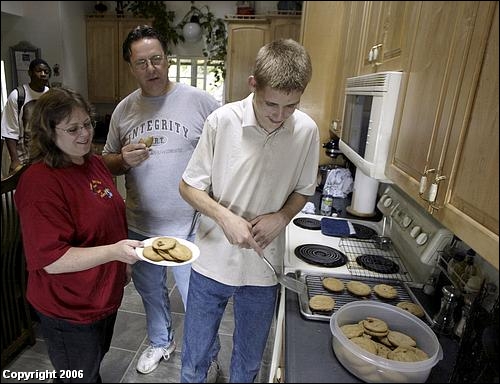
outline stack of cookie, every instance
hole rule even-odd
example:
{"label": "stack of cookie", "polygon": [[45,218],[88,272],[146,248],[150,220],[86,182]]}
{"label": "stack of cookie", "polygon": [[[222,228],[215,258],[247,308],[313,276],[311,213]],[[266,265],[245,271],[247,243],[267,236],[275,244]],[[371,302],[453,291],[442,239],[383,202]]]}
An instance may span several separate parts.
{"label": "stack of cookie", "polygon": [[341,306],[330,318],[330,327],[333,335],[332,344],[335,355],[341,364],[353,374],[365,382],[380,383],[422,383],[426,381],[432,368],[443,358],[442,349],[436,335],[428,325],[414,316],[392,304],[370,300],[358,300]]}
{"label": "stack of cookie", "polygon": [[188,247],[184,245],[179,243],[175,238],[165,237],[157,237],[153,242],[151,246],[146,246],[143,251],[143,256],[148,259],[157,262],[163,261],[184,262],[190,260],[192,257],[192,252]]}
{"label": "stack of cookie", "polygon": [[417,346],[415,338],[398,331],[391,330],[385,321],[372,317],[367,317],[357,323],[345,324],[339,328],[350,341],[369,352],[387,359],[406,362],[413,362],[425,360],[429,358],[427,354]]}

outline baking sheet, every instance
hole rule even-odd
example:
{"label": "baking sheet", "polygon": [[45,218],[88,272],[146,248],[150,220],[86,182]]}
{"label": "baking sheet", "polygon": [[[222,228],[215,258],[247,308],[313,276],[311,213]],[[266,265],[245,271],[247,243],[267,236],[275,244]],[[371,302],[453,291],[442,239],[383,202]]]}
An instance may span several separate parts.
{"label": "baking sheet", "polygon": [[[295,277],[307,285],[308,289],[307,295],[299,295],[299,305],[301,315],[307,319],[321,321],[329,322],[331,315],[343,305],[353,301],[364,300],[371,300],[378,301],[394,305],[402,301],[409,301],[419,305],[425,310],[415,297],[406,283],[401,281],[382,279],[375,279],[361,278],[354,276],[338,276],[334,274],[326,274],[316,273],[312,274],[300,271],[295,271]],[[325,289],[322,284],[322,279],[326,277],[333,277],[339,279],[345,284],[350,281],[360,281],[369,285],[372,289],[371,295],[364,297],[356,296],[350,293],[346,288],[340,293],[331,292]],[[315,295],[325,295],[331,297],[335,300],[335,305],[332,312],[312,311],[309,307],[309,299]],[[373,287],[378,284],[387,284],[395,287],[398,293],[398,297],[394,299],[384,299],[380,297],[373,292]],[[429,314],[425,313],[424,317],[428,322],[430,319]]]}

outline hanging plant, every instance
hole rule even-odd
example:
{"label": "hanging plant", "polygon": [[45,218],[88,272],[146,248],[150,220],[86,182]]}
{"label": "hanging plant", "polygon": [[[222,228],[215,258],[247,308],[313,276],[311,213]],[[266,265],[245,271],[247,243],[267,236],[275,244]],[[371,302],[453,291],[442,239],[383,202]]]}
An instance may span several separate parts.
{"label": "hanging plant", "polygon": [[[203,55],[208,59],[208,64],[214,65],[214,75],[216,83],[220,81],[221,78],[225,78],[225,62],[227,54],[227,31],[224,21],[220,18],[215,17],[206,4],[201,8],[191,5],[190,9],[179,24],[178,27],[181,32],[186,24],[192,22],[196,22],[200,25],[204,39]],[[185,41],[184,36],[182,36],[182,41]]]}
{"label": "hanging plant", "polygon": [[163,36],[167,43],[168,54],[171,54],[171,47],[177,45],[180,41],[184,41],[183,36],[179,33],[176,24],[174,26],[175,12],[167,9],[164,1],[125,1],[124,4],[126,10],[132,12],[133,16],[138,16],[143,18],[152,19],[152,27],[154,28]]}

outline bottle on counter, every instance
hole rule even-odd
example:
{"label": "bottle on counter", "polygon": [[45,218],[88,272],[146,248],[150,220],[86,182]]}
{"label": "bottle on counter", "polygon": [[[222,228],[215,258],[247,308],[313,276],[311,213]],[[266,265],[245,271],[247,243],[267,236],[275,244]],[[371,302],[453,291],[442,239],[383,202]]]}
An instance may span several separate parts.
{"label": "bottle on counter", "polygon": [[326,216],[330,216],[332,215],[333,205],[333,195],[331,189],[331,187],[327,186],[323,187],[323,192],[321,200],[320,211],[321,215]]}
{"label": "bottle on counter", "polygon": [[434,295],[436,287],[439,281],[440,277],[440,272],[439,268],[434,268],[432,271],[430,276],[425,283],[423,287],[423,292],[427,295],[431,296]]}
{"label": "bottle on counter", "polygon": [[471,249],[469,249],[466,255],[465,266],[464,270],[461,275],[461,278],[464,283],[467,283],[470,278],[478,275],[478,270],[476,266],[475,265],[475,251]]}
{"label": "bottle on counter", "polygon": [[447,268],[447,272],[454,285],[461,287],[465,284],[462,281],[462,277],[465,271],[466,263],[465,261],[466,257],[465,253],[461,252],[455,252],[452,257],[448,262]]}
{"label": "bottle on counter", "polygon": [[467,321],[474,298],[475,300],[475,295],[471,294],[466,294],[464,297],[464,303],[462,307],[461,313],[461,317],[454,330],[454,334],[460,338],[462,337]]}

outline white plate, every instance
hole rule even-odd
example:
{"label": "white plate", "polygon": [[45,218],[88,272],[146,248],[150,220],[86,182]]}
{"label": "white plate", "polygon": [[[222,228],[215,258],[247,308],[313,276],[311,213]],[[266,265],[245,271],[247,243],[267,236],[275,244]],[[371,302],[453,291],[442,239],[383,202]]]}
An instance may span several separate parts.
{"label": "white plate", "polygon": [[[188,247],[192,252],[192,256],[190,260],[184,262],[180,262],[168,261],[166,260],[157,262],[150,260],[143,256],[143,252],[144,248],[136,248],[136,252],[140,259],[147,262],[155,265],[166,266],[179,266],[192,263],[194,261],[199,257],[200,251],[198,247],[193,243],[184,239],[174,237],[170,236],[162,236],[164,237],[168,237],[176,239],[179,243],[184,245]],[[153,241],[159,237],[149,238],[143,241],[145,247],[152,245]]]}

